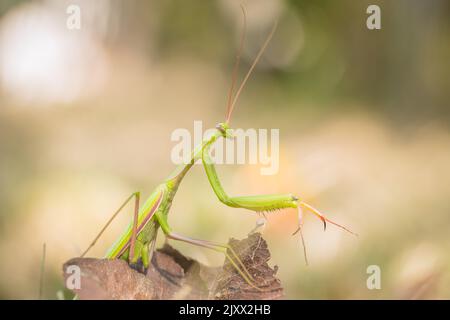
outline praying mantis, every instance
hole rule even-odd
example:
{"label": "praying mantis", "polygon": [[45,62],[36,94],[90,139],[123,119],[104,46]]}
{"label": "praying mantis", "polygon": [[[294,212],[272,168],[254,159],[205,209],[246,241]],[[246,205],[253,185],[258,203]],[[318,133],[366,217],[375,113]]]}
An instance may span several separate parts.
{"label": "praying mantis", "polygon": [[188,237],[173,231],[168,221],[168,215],[173,201],[179,187],[185,176],[197,161],[201,161],[210,184],[219,201],[232,208],[243,208],[259,213],[263,213],[288,208],[298,209],[298,227],[294,234],[300,232],[306,264],[307,263],[306,252],[302,231],[303,222],[302,217],[302,209],[309,211],[318,217],[323,223],[325,229],[328,222],[352,233],[349,229],[330,220],[316,209],[291,193],[281,194],[245,196],[229,196],[223,188],[210,155],[210,149],[218,139],[233,139],[233,130],[230,126],[230,119],[240,94],[256,65],[260,59],[269,43],[276,29],[276,22],[259,51],[237,90],[235,91],[235,86],[240,57],[245,37],[245,10],[242,10],[244,18],[244,31],[241,38],[239,49],[233,69],[231,85],[229,90],[226,117],[224,122],[218,123],[213,134],[205,139],[193,150],[189,163],[178,166],[172,174],[157,186],[142,206],[140,206],[140,192],[136,192],[130,195],[113,215],[81,256],[82,258],[91,249],[112,221],[130,201],[135,200],[133,219],[123,233],[111,247],[106,254],[106,259],[114,259],[118,258],[126,260],[130,265],[136,267],[140,260],[144,268],[148,268],[155,244],[158,230],[161,229],[166,238],[187,243],[221,252],[246,282],[257,289],[252,276],[234,251],[229,245]]}

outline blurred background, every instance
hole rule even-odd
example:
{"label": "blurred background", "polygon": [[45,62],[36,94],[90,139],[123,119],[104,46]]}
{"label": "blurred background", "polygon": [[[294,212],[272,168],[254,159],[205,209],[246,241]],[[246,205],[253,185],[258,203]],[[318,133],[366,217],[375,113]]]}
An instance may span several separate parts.
{"label": "blurred background", "polygon": [[[309,214],[305,218],[305,232],[310,265],[305,267],[300,239],[291,235],[296,225],[296,212],[286,210],[269,215],[264,234],[272,254],[271,264],[276,266],[288,299],[349,299],[450,298],[450,200],[450,92],[450,2],[445,0],[350,1],[204,0],[179,1],[59,0],[24,1],[0,0],[0,255],[0,298],[37,298],[43,242],[47,247],[43,298],[70,298],[62,281],[62,263],[82,252],[117,207],[132,192],[140,190],[145,198],[173,169],[170,154],[175,143],[169,139],[174,128],[193,130],[193,120],[202,120],[205,128],[223,121],[232,68],[242,28],[241,2],[247,8],[248,28],[240,75],[244,74],[276,19],[280,23],[271,43],[240,98],[232,120],[234,128],[280,128],[280,171],[274,176],[261,176],[258,165],[219,165],[218,172],[230,195],[293,192],[360,235],[356,238],[330,225],[324,233],[321,222]],[[229,237],[242,238],[253,228],[258,217],[250,212],[226,207],[217,200],[200,165],[195,167],[182,183],[168,218],[175,232],[225,243]],[[89,254],[100,258],[132,217],[132,207],[120,216]],[[174,247],[208,265],[221,266],[224,256],[195,247],[173,242]],[[380,5],[382,30],[367,30],[367,8],[371,4]],[[366,284],[370,264],[381,268],[381,290],[369,290]],[[67,29],[68,5],[80,6],[81,29]]]}

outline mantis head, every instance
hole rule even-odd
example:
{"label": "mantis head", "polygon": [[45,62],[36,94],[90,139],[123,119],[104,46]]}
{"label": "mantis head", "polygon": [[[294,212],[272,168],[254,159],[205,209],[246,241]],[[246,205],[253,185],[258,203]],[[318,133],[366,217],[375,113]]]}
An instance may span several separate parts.
{"label": "mantis head", "polygon": [[219,130],[219,131],[224,138],[228,138],[230,139],[234,138],[233,130],[231,129],[227,123],[219,123],[216,125],[216,129]]}

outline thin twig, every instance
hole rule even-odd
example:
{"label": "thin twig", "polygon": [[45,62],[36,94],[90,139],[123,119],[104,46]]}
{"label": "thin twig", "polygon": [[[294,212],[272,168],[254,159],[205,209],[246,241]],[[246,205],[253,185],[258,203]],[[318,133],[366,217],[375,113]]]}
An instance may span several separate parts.
{"label": "thin twig", "polygon": [[44,287],[44,274],[45,268],[46,250],[46,243],[43,243],[43,247],[42,254],[40,270],[40,277],[39,288],[38,299],[41,300],[42,300]]}

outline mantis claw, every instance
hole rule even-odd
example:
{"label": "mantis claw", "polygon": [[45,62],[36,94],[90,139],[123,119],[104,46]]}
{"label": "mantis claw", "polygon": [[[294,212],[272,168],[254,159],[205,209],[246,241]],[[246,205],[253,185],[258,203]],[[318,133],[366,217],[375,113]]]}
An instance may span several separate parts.
{"label": "mantis claw", "polygon": [[353,235],[357,236],[358,235],[347,228],[327,218],[321,213],[316,209],[308,204],[304,202],[300,202],[300,206],[302,206],[317,216],[317,217],[323,221],[324,225],[324,230],[326,230],[326,222],[328,222],[336,226]]}

